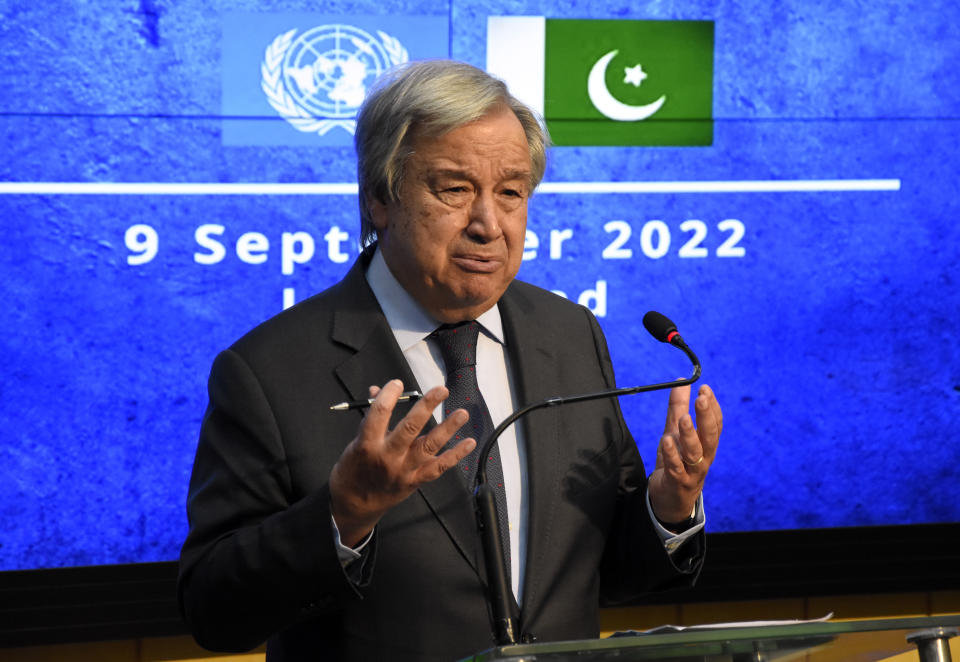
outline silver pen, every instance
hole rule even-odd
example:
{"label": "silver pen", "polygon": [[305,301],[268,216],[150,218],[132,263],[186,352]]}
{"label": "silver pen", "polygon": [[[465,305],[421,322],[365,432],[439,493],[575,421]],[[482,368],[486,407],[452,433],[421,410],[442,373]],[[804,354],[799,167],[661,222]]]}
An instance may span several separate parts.
{"label": "silver pen", "polygon": [[[365,400],[351,401],[343,402],[330,406],[330,410],[339,411],[343,411],[368,407],[375,401],[375,398],[369,398]],[[419,399],[423,396],[419,391],[405,391],[398,398],[398,402],[402,402]]]}

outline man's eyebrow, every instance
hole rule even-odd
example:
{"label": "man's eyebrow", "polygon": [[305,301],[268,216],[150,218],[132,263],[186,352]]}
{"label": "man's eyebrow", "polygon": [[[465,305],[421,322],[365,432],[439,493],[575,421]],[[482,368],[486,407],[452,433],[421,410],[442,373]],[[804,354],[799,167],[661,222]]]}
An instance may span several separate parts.
{"label": "man's eyebrow", "polygon": [[531,170],[527,169],[511,169],[506,171],[503,175],[504,179],[520,179],[529,180],[531,176]]}
{"label": "man's eyebrow", "polygon": [[446,177],[463,178],[469,178],[469,174],[466,169],[456,168],[437,168],[435,169],[431,169],[427,171],[427,175],[432,178]]}

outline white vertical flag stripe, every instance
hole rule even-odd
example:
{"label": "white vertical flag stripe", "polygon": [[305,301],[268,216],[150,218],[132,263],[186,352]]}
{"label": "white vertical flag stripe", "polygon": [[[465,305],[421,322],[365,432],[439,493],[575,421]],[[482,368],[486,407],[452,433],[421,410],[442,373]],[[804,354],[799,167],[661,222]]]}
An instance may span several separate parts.
{"label": "white vertical flag stripe", "polygon": [[488,73],[504,81],[513,95],[541,116],[544,112],[545,32],[545,16],[522,16],[516,17],[488,16],[486,68]]}

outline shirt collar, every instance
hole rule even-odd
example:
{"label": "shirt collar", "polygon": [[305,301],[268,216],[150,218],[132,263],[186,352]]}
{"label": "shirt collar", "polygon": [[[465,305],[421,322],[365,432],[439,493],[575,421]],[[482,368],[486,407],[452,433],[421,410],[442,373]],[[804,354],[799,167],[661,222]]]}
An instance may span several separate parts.
{"label": "shirt collar", "polygon": [[[428,314],[400,284],[393,275],[386,263],[378,246],[366,273],[367,280],[392,330],[401,350],[405,352],[431,334],[441,323]],[[487,310],[476,319],[486,333],[501,344],[505,344],[502,323],[498,305]]]}

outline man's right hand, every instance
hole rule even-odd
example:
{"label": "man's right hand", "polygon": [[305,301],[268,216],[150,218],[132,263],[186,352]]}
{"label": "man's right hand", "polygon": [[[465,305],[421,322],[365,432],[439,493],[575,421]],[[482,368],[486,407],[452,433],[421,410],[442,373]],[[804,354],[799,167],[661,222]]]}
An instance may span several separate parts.
{"label": "man's right hand", "polygon": [[388,510],[403,501],[422,484],[435,480],[469,454],[477,444],[473,438],[467,438],[439,455],[436,454],[468,419],[467,411],[460,409],[456,410],[424,436],[421,431],[435,409],[448,395],[447,388],[440,386],[431,389],[417,402],[393,430],[387,430],[392,412],[403,389],[402,381],[392,380],[381,388],[371,387],[371,396],[376,398],[361,423],[357,435],[346,448],[333,468],[330,477],[331,510],[343,544],[351,548],[364,539]]}

